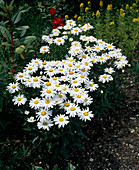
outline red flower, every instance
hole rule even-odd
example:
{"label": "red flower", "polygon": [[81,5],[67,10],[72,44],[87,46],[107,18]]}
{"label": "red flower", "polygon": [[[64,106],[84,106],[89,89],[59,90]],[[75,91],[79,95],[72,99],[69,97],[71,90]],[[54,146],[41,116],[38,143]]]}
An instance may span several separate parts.
{"label": "red flower", "polygon": [[60,24],[59,22],[59,26],[65,27],[63,26],[65,25],[61,22]]}
{"label": "red flower", "polygon": [[52,24],[56,25],[60,22],[58,20],[54,20],[53,19]]}
{"label": "red flower", "polygon": [[58,22],[59,23],[63,21],[64,20],[60,17],[53,17],[53,20],[57,20]]}
{"label": "red flower", "polygon": [[56,29],[57,27],[57,25],[54,25],[50,28],[52,29]]}
{"label": "red flower", "polygon": [[13,68],[12,70],[13,74],[15,71]]}
{"label": "red flower", "polygon": [[53,15],[56,13],[56,9],[55,8],[51,8],[49,11],[50,14]]}

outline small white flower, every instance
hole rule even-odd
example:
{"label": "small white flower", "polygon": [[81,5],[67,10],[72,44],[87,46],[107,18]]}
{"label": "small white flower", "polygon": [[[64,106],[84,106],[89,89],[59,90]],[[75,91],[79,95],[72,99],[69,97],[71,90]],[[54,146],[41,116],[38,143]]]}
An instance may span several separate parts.
{"label": "small white flower", "polygon": [[55,117],[54,118],[55,125],[58,125],[59,129],[61,127],[63,127],[69,123],[69,119],[67,115],[66,117],[63,113],[63,115],[61,114],[59,115],[58,115]]}
{"label": "small white flower", "polygon": [[26,120],[30,123],[36,122],[35,121],[35,120],[33,116],[32,116]]}

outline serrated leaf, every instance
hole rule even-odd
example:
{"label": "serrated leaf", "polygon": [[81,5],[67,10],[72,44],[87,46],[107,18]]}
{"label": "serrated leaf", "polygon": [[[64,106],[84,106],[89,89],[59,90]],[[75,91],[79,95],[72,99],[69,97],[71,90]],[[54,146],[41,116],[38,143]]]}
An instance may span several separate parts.
{"label": "serrated leaf", "polygon": [[11,37],[10,33],[7,28],[1,25],[0,27],[0,31],[2,35],[6,38],[7,41],[11,41]]}

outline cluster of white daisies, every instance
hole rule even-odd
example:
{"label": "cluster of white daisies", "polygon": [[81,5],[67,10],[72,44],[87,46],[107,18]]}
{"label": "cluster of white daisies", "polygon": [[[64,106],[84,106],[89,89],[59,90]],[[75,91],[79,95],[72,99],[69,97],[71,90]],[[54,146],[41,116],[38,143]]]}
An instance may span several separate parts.
{"label": "cluster of white daisies", "polygon": [[[114,69],[120,69],[126,66],[128,62],[125,56],[123,56],[119,49],[117,49],[111,44],[106,43],[101,40],[99,40],[92,36],[86,36],[85,32],[94,28],[89,23],[82,26],[77,26],[75,21],[71,20],[67,20],[65,27],[58,27],[57,29],[53,29],[51,34],[47,35],[43,35],[42,39],[48,44],[40,48],[40,53],[50,53],[50,45],[54,43],[55,45],[64,46],[67,40],[70,42],[70,46],[67,51],[67,54],[63,60],[59,61],[50,61],[38,59],[32,59],[26,66],[23,71],[16,74],[14,78],[16,82],[10,83],[7,87],[10,93],[14,93],[16,94],[13,98],[14,104],[19,106],[22,105],[26,105],[33,109],[34,109],[35,114],[27,119],[28,122],[32,122],[37,121],[37,125],[39,129],[44,129],[49,130],[53,126],[57,124],[59,128],[63,127],[69,123],[71,117],[77,117],[83,121],[90,120],[94,115],[90,109],[89,111],[89,106],[94,100],[89,96],[89,92],[95,91],[100,86],[95,83],[93,79],[90,80],[89,77],[90,72],[93,67],[93,64],[104,65],[107,61],[111,66],[113,63],[113,67],[108,67],[104,68],[104,73],[97,78],[99,83],[105,83],[113,80],[112,74],[116,71]],[[39,89],[40,93],[37,97],[33,98],[29,98],[26,94],[26,88],[33,88],[35,94],[35,89]],[[54,108],[59,108],[55,113]],[[30,114],[27,110],[25,114]],[[76,37],[76,41],[74,41],[74,37]],[[46,57],[47,60],[47,54]]]}

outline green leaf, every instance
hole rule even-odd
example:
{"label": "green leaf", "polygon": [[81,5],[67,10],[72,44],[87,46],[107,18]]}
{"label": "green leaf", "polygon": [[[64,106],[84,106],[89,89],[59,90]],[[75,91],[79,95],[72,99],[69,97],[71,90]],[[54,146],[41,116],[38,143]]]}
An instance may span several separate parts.
{"label": "green leaf", "polygon": [[35,142],[39,137],[40,136],[36,136],[32,141],[33,145]]}
{"label": "green leaf", "polygon": [[68,170],[75,170],[75,166],[73,166],[70,162],[68,165]]}
{"label": "green leaf", "polygon": [[14,22],[14,24],[18,23],[21,19],[21,14],[23,13],[19,12]]}
{"label": "green leaf", "polygon": [[11,38],[10,33],[7,28],[1,25],[0,27],[0,31],[2,35],[6,38],[7,41],[11,41]]}
{"label": "green leaf", "polygon": [[20,26],[18,27],[14,28],[17,30],[22,30],[29,29],[29,26]]}
{"label": "green leaf", "polygon": [[5,16],[3,17],[7,17],[7,14],[1,11],[0,10],[0,15]]}
{"label": "green leaf", "polygon": [[12,45],[6,42],[2,42],[1,46],[2,45],[7,46],[12,46]]}
{"label": "green leaf", "polygon": [[27,37],[20,39],[20,42],[25,44],[29,44],[36,40],[36,36],[27,36]]}

